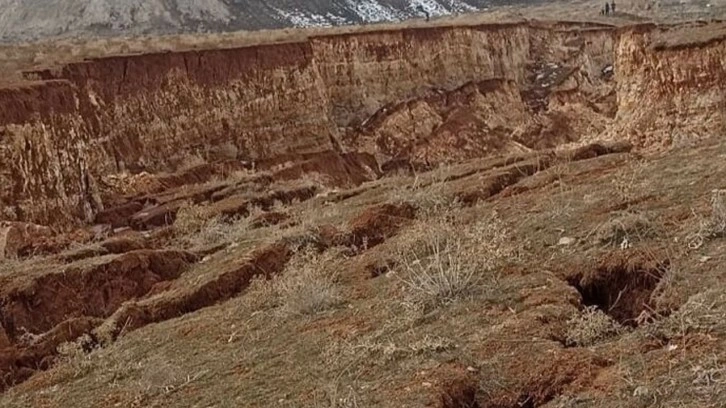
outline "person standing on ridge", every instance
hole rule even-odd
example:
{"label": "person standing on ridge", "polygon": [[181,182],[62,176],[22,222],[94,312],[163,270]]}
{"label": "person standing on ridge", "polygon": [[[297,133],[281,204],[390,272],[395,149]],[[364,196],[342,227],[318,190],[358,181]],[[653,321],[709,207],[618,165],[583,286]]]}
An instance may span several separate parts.
{"label": "person standing on ridge", "polygon": [[615,14],[616,9],[616,5],[614,0],[611,0],[611,7],[610,7],[612,14]]}
{"label": "person standing on ridge", "polygon": [[430,14],[423,6],[419,5],[418,7],[417,5],[417,10],[425,15],[425,20],[428,22],[430,19]]}
{"label": "person standing on ridge", "polygon": [[609,15],[610,13],[610,5],[607,1],[605,4],[605,15]]}

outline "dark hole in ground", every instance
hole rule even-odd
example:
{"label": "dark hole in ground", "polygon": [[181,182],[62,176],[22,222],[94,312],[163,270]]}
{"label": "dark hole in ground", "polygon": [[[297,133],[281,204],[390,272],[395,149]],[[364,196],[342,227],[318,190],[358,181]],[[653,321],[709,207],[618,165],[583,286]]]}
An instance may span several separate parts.
{"label": "dark hole in ground", "polygon": [[477,407],[486,408],[536,408],[544,405],[555,398],[556,394],[554,393],[544,395],[539,397],[533,394],[524,393],[514,398],[503,398],[484,402],[483,405],[477,405]]}
{"label": "dark hole in ground", "polygon": [[651,296],[669,266],[668,262],[652,258],[652,255],[624,252],[602,259],[595,269],[583,275],[577,275],[567,280],[571,285],[576,288],[581,295],[585,305],[598,307],[621,324],[633,327],[638,326],[638,319],[644,311],[651,311]]}
{"label": "dark hole in ground", "polygon": [[477,400],[477,388],[476,383],[472,381],[461,380],[453,382],[446,387],[445,388],[440,396],[439,408],[481,408]]}

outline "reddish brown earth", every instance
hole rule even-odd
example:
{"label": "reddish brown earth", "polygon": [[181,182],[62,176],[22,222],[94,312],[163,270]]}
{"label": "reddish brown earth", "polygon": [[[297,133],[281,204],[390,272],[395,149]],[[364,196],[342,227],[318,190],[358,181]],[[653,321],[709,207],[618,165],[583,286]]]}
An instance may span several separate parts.
{"label": "reddish brown earth", "polygon": [[[723,189],[723,169],[724,39],[707,37],[687,44],[671,40],[694,27],[551,22],[526,22],[396,29],[317,36],[293,42],[227,49],[106,57],[33,72],[40,80],[0,90],[0,389],[2,406],[289,406],[375,406],[500,407],[649,406],[651,399],[664,406],[723,406],[724,334],[723,231],[713,232],[721,207],[712,190]],[[417,270],[438,255],[446,267],[476,265],[477,290],[450,301],[419,303],[409,292]],[[616,329],[597,327],[594,341],[573,339],[573,321],[595,309]],[[408,260],[404,250],[422,241],[456,246]]]}
{"label": "reddish brown earth", "polygon": [[[661,42],[662,30],[654,25],[616,27],[596,24],[564,23],[511,23],[495,25],[420,28],[313,37],[305,41],[229,49],[100,58],[33,73],[44,81],[2,90],[0,101],[0,146],[3,216],[11,220],[69,227],[96,219],[113,222],[106,207],[114,205],[112,182],[123,176],[124,191],[141,192],[224,177],[245,167],[271,171],[277,179],[299,178],[303,173],[318,172],[331,184],[348,187],[377,177],[389,161],[429,165],[501,153],[514,153],[596,138],[628,139],[643,147],[670,145],[694,132],[704,136],[720,130],[721,42],[717,40],[684,48]],[[652,100],[648,116],[638,107],[642,99]],[[681,70],[682,60],[699,61],[693,70]],[[616,66],[613,76],[601,73],[610,65]],[[686,106],[701,106],[693,116]]]}

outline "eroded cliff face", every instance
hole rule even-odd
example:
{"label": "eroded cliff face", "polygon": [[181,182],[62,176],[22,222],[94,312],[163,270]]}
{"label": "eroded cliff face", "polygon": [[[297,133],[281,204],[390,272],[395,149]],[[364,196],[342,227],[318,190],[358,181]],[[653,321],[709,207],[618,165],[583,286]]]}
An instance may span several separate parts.
{"label": "eroded cliff face", "polygon": [[[24,87],[0,90],[0,202],[3,218],[63,226],[92,221],[108,202],[105,193],[111,175],[189,171],[193,164],[225,161],[277,170],[304,162],[305,171],[316,171],[315,160],[341,160],[357,169],[355,152],[374,154],[378,165],[400,160],[430,165],[502,152],[553,147],[610,132],[632,134],[679,125],[663,106],[709,116],[712,129],[720,119],[714,108],[721,103],[722,45],[720,41],[697,49],[657,50],[649,46],[650,28],[622,33],[610,27],[581,24],[520,24],[391,30],[311,38],[307,41],[232,49],[114,57],[75,63],[58,69],[34,73],[44,80]],[[657,120],[638,106],[645,96],[658,99]],[[340,183],[358,183],[362,176],[336,179]],[[695,71],[683,64],[684,60],[701,62]],[[316,169],[324,173],[328,167],[321,162]],[[362,178],[376,176],[376,168]],[[214,173],[206,166],[204,174]]]}
{"label": "eroded cliff face", "polygon": [[722,38],[714,38],[701,42],[683,42],[669,43],[661,30],[651,27],[641,27],[624,32],[616,48],[618,112],[614,126],[607,130],[606,136],[613,138],[627,138],[642,147],[655,148],[666,148],[671,146],[691,143],[710,136],[722,134],[726,126],[724,115],[726,111],[726,41]]}

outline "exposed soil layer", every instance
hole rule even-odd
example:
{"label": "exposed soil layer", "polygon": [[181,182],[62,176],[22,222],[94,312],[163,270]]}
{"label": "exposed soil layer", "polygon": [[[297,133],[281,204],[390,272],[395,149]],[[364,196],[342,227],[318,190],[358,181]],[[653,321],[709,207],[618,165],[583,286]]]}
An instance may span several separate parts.
{"label": "exposed soil layer", "polygon": [[25,278],[3,283],[0,298],[0,308],[3,318],[2,325],[12,340],[21,334],[21,328],[31,333],[43,333],[68,318],[81,316],[106,317],[110,315],[126,300],[142,296],[157,282],[177,278],[189,264],[195,260],[194,256],[186,252],[174,250],[163,251],[137,251],[93,262],[88,265],[70,265],[59,271],[42,274],[34,278]]}
{"label": "exposed soil layer", "polygon": [[[649,47],[666,31],[681,28],[649,26],[617,29],[603,24],[523,22],[493,25],[428,27],[315,37],[296,42],[217,50],[174,52],[94,59],[34,73],[43,80],[29,88],[6,89],[0,96],[0,125],[7,136],[0,139],[0,200],[9,219],[68,228],[91,221],[122,227],[131,213],[149,213],[134,222],[138,229],[173,222],[174,202],[155,202],[168,207],[148,212],[143,196],[185,185],[204,183],[236,173],[264,170],[273,180],[292,180],[313,173],[328,185],[349,188],[398,169],[419,170],[494,154],[510,155],[602,138],[631,141],[640,147],[659,147],[677,142],[662,132],[690,134],[690,126],[697,125],[700,134],[709,135],[720,126],[720,81],[701,78],[722,78],[720,40],[702,45],[710,51],[691,54],[687,49]],[[640,100],[652,100],[655,107],[668,103],[676,83],[686,87],[679,93],[680,107],[696,103],[704,120],[698,123],[666,116],[667,109],[653,109],[650,116],[636,112]],[[701,62],[695,72],[682,75],[679,62],[691,56]],[[614,65],[621,68],[605,76],[603,70]],[[648,128],[660,136],[643,136]],[[715,95],[699,102],[699,95]]]}
{"label": "exposed soil layer", "polygon": [[[197,257],[184,251],[171,250],[157,251],[141,250],[91,262],[87,264],[72,265],[32,277],[5,277],[0,298],[1,325],[4,336],[9,343],[2,353],[8,362],[0,372],[7,386],[23,380],[34,370],[48,368],[59,344],[73,340],[82,334],[87,333],[113,313],[126,301],[144,296],[158,283],[177,278]],[[27,338],[33,339],[29,344]]]}
{"label": "exposed soil layer", "polygon": [[230,298],[239,293],[247,287],[252,278],[259,275],[268,277],[283,270],[292,253],[285,243],[278,243],[255,251],[247,258],[237,265],[233,265],[226,271],[219,274],[214,280],[193,288],[185,288],[173,297],[169,296],[165,297],[159,296],[139,301],[124,303],[106,323],[111,329],[113,335],[117,335],[123,330],[132,330],[153,323],[173,318],[202,308]]}
{"label": "exposed soil layer", "polygon": [[416,209],[410,204],[405,203],[400,205],[392,204],[385,204],[370,208],[365,211],[350,222],[350,229],[349,238],[345,240],[351,245],[362,250],[368,249],[380,244],[388,238],[394,235],[404,225],[415,217]]}
{"label": "exposed soil layer", "polygon": [[0,387],[1,391],[26,380],[38,371],[48,369],[54,364],[58,346],[66,342],[73,342],[79,337],[90,332],[103,322],[103,318],[81,317],[69,319],[59,324],[49,331],[31,340],[27,344],[6,346],[0,349]]}

